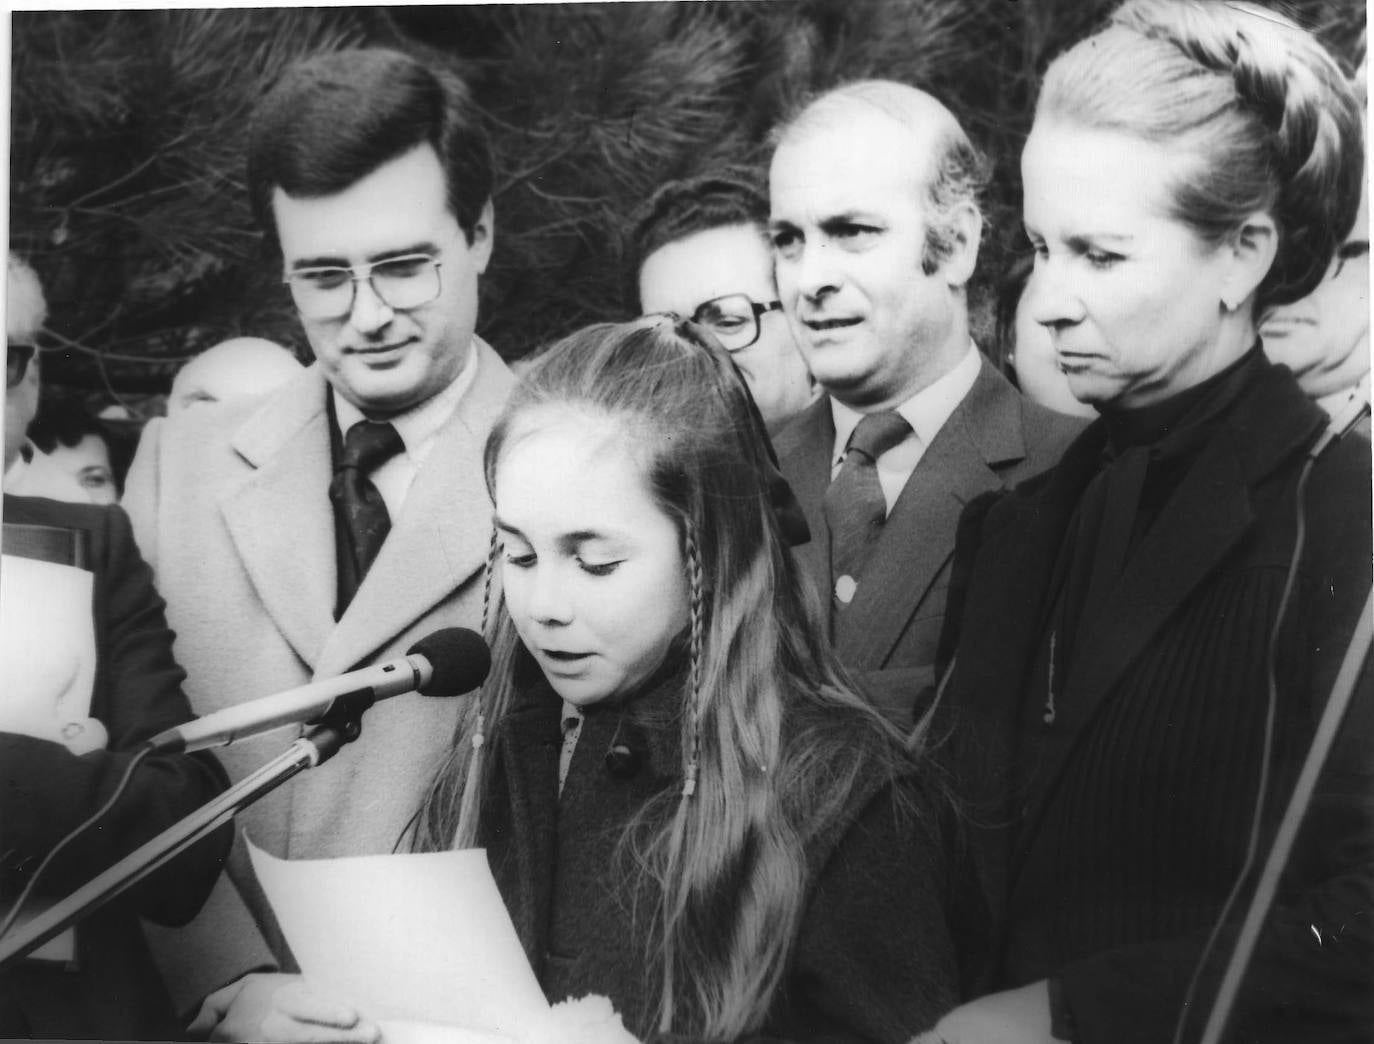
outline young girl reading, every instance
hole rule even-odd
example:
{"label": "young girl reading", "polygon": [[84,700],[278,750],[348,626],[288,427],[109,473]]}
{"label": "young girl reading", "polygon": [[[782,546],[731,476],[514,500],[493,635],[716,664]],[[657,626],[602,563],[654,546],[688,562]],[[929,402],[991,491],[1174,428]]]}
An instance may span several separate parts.
{"label": "young girl reading", "polygon": [[[636,1038],[728,1041],[748,1037],[906,1042],[956,1001],[957,960],[949,921],[952,896],[968,878],[948,857],[953,831],[941,793],[921,761],[855,691],[831,655],[787,546],[806,529],[772,458],[761,421],[739,372],[709,334],[667,315],[584,329],[555,346],[526,374],[486,447],[485,468],[496,517],[488,606],[493,669],[479,700],[473,700],[418,821],[416,849],[483,848],[533,967],[550,1002],[592,993],[607,996]],[[288,1027],[295,1038],[329,1033],[318,1023]],[[334,1035],[359,1040],[360,1023]]]}
{"label": "young girl reading", "polygon": [[744,382],[725,354],[691,325],[660,315],[625,325],[589,327],[556,346],[526,377],[487,446],[486,471],[496,510],[498,595],[493,587],[492,676],[424,810],[422,848],[482,845],[549,1000],[590,992],[608,995],[632,1032],[729,1041],[749,1034],[903,1041],[928,1024],[955,989],[955,961],[944,901],[953,883],[934,789],[921,787],[919,763],[843,677],[830,654],[786,545],[799,523]]}

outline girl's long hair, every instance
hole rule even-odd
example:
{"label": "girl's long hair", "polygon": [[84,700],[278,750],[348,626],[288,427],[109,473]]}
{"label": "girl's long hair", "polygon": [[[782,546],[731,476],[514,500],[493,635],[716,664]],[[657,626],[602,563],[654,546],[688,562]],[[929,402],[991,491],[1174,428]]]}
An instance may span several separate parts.
{"label": "girl's long hair", "polygon": [[[715,1040],[736,1038],[761,1026],[784,974],[801,923],[809,875],[805,845],[841,817],[861,776],[877,769],[894,777],[913,763],[898,734],[855,691],[827,647],[816,598],[794,567],[770,502],[771,450],[741,375],[709,335],[666,316],[588,327],[554,346],[525,377],[488,442],[484,462],[492,499],[502,448],[557,409],[614,421],[640,463],[657,504],[678,526],[690,593],[689,674],[682,717],[683,786],[667,791],[624,831],[627,873],[651,875],[662,901],[647,942],[646,961],[661,972],[657,1027]],[[450,758],[441,770],[419,818],[416,847],[427,850],[474,846],[491,763],[484,748],[500,741],[502,717],[529,664],[509,615],[488,587],[493,668],[480,702],[469,703]]]}

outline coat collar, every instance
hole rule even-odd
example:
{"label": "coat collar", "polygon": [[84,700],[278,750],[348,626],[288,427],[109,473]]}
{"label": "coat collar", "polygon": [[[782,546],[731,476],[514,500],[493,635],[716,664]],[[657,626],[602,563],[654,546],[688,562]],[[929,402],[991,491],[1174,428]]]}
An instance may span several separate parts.
{"label": "coat collar", "polygon": [[[493,746],[509,796],[509,804],[484,811],[484,844],[499,854],[492,864],[516,924],[517,931],[536,970],[543,966],[557,864],[560,797],[558,783],[562,701],[523,650],[517,655],[516,677],[525,682],[513,695]],[[685,679],[683,659],[675,656],[626,703],[587,707],[568,783],[576,776],[585,781],[612,770],[603,761],[613,742],[632,751],[637,800],[681,780],[682,748],[679,727]]]}
{"label": "coat collar", "polygon": [[[328,384],[317,365],[309,368],[253,410],[231,436],[231,445],[253,471],[222,500],[221,510],[243,563],[265,606],[303,660],[321,674],[340,673],[365,660],[407,628],[483,566],[490,538],[490,511],[482,469],[483,446],[514,381],[491,347],[476,339],[478,371],[473,384],[443,428],[410,489],[405,506],[362,585],[337,626],[332,615],[337,586],[333,515],[327,492],[332,469],[326,400]],[[292,541],[289,533],[313,534],[312,540]]]}
{"label": "coat collar", "polygon": [[810,532],[810,541],[792,548],[795,560],[816,587],[824,604],[828,604],[830,563],[829,554],[829,533],[822,509],[824,494],[830,480],[830,459],[835,433],[828,396],[821,396],[779,432],[775,441],[780,467],[804,513]]}
{"label": "coat collar", "polygon": [[501,862],[492,862],[520,939],[537,973],[542,967],[552,904],[552,886],[557,844],[558,760],[556,753],[561,742],[561,701],[541,681],[516,695],[500,726],[503,736],[493,745],[509,795],[508,807],[484,809],[485,830],[497,832],[504,836],[483,836],[484,846],[502,851]]}

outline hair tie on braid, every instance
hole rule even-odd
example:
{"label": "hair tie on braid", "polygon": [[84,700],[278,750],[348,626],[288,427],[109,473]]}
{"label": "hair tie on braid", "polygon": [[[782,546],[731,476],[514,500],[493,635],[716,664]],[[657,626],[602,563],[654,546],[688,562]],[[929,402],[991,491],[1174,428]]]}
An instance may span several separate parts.
{"label": "hair tie on braid", "polygon": [[474,752],[475,753],[481,750],[485,743],[485,713],[479,712],[477,718],[476,726],[471,739],[471,745]]}

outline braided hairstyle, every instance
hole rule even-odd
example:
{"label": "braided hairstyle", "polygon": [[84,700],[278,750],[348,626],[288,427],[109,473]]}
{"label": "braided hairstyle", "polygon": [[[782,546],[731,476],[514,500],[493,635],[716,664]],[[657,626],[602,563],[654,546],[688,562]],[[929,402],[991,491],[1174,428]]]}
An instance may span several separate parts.
{"label": "braided hairstyle", "polygon": [[[620,866],[629,895],[657,895],[657,908],[642,939],[647,981],[658,982],[657,1029],[711,1039],[735,1039],[761,1026],[779,986],[801,923],[808,879],[807,844],[843,814],[852,791],[871,772],[903,773],[913,764],[898,735],[853,689],[825,642],[819,600],[796,569],[772,505],[767,439],[741,374],[708,332],[670,317],[655,316],[623,324],[600,324],[578,331],[551,348],[522,379],[487,444],[484,468],[495,501],[503,450],[545,425],[584,416],[589,424],[612,423],[642,470],[647,491],[678,530],[690,610],[680,645],[688,650],[687,680],[683,687],[681,785],[667,789],[624,828]],[[504,711],[537,666],[523,648],[497,584],[491,589],[489,635],[494,665],[480,700],[468,702],[449,761],[440,772],[419,819],[416,846],[425,851],[478,845],[482,801],[494,762],[482,749],[501,745]]]}
{"label": "braided hairstyle", "polygon": [[1114,13],[1107,27],[1059,56],[1047,69],[1035,115],[1067,119],[1091,128],[1123,132],[1172,148],[1193,160],[1172,188],[1173,215],[1208,242],[1219,243],[1238,232],[1248,216],[1260,210],[1272,216],[1280,234],[1275,260],[1256,291],[1256,311],[1301,299],[1318,285],[1356,217],[1363,175],[1362,112],[1339,66],[1314,37],[1278,13],[1250,3],[1203,0],[1129,0]]}

